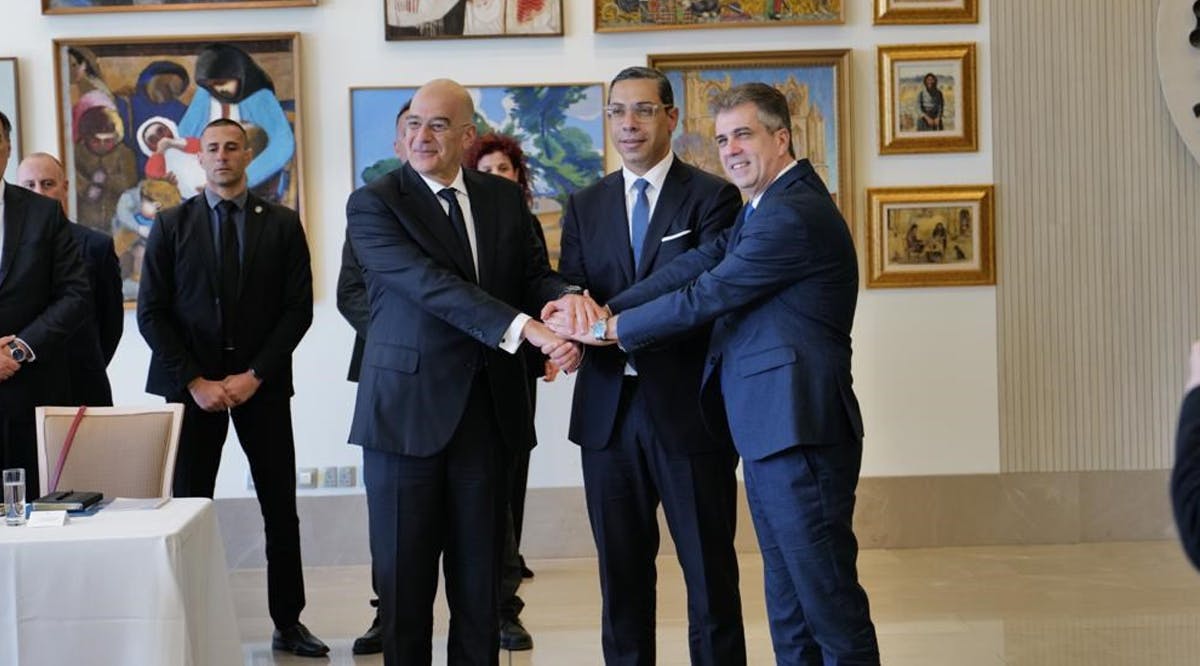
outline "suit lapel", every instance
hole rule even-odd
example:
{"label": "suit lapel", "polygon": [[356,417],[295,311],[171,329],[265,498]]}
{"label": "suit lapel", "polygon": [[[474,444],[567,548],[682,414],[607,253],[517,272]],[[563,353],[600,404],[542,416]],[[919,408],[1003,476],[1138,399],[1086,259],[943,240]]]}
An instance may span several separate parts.
{"label": "suit lapel", "polygon": [[409,219],[434,237],[463,277],[471,276],[469,257],[464,257],[457,236],[451,226],[450,220],[435,195],[412,167],[407,164],[401,169],[399,176],[401,188],[400,196],[404,201],[395,211],[400,219]]}
{"label": "suit lapel", "polygon": [[497,245],[498,221],[494,216],[481,216],[482,211],[499,211],[500,207],[496,204],[495,191],[472,171],[464,169],[464,182],[467,187],[467,192],[473,220],[476,251],[478,258],[478,279],[480,286],[489,284],[494,266],[494,253]]}
{"label": "suit lapel", "polygon": [[597,240],[607,242],[610,251],[616,254],[618,259],[617,264],[622,268],[622,287],[630,285],[634,282],[635,273],[631,243],[630,224],[626,204],[626,194],[624,186],[624,178],[620,170],[609,175],[605,180],[605,184],[608,189],[605,199],[610,209],[605,211],[598,218],[605,227],[611,224],[612,228],[599,230],[596,236]]}
{"label": "suit lapel", "polygon": [[0,258],[0,286],[2,286],[8,274],[15,259],[16,249],[20,241],[25,215],[25,200],[17,193],[12,191],[15,186],[5,183],[4,192],[4,237],[3,254]]}
{"label": "suit lapel", "polygon": [[212,223],[205,195],[201,193],[184,204],[190,208],[186,214],[189,225],[192,229],[192,240],[198,247],[207,265],[206,276],[213,294],[220,294],[219,276],[221,271],[217,253],[212,236]]}
{"label": "suit lapel", "polygon": [[244,212],[244,227],[243,238],[244,246],[242,252],[241,268],[238,289],[239,299],[245,284],[245,277],[256,255],[267,220],[266,216],[267,210],[262,201],[253,196],[248,196]]}
{"label": "suit lapel", "polygon": [[659,194],[641,253],[642,261],[637,270],[637,279],[642,279],[648,274],[659,249],[666,229],[668,229],[672,220],[680,209],[685,198],[687,182],[691,175],[684,169],[680,160],[676,157],[664,180],[662,190]]}

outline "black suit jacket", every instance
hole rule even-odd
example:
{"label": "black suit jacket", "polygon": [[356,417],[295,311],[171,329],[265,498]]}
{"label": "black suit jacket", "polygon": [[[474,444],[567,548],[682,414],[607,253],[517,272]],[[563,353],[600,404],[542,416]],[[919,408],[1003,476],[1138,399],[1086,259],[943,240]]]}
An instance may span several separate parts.
{"label": "black suit jacket", "polygon": [[[621,170],[611,173],[599,182],[570,196],[564,217],[560,271],[567,280],[585,287],[602,304],[689,250],[716,237],[733,223],[742,202],[736,188],[723,180],[676,159],[668,170],[650,222],[642,252],[643,262],[635,273],[626,208],[625,184]],[[699,452],[729,446],[727,432],[708,433],[700,413],[699,388],[711,327],[704,325],[666,346],[638,351],[633,357],[653,422],[664,446],[674,453]],[[616,423],[619,400],[627,358],[616,346],[589,349],[576,381],[569,433],[570,440],[590,449],[605,448]]]}
{"label": "black suit jacket", "polygon": [[337,283],[336,299],[338,310],[355,331],[355,338],[347,375],[348,381],[355,382],[359,380],[369,317],[369,307],[366,294],[366,286],[361,267],[350,243],[348,232],[342,248],[342,260]]}
{"label": "black suit jacket", "polygon": [[139,328],[152,351],[146,391],[176,400],[187,394],[187,384],[196,377],[218,380],[233,372],[253,369],[263,381],[255,397],[289,396],[293,394],[291,355],[311,323],[313,298],[310,256],[300,219],[294,211],[250,195],[246,201],[243,256],[236,315],[236,350],[228,361],[223,358],[219,292],[219,269],[206,199],[202,193],[158,215],[147,240],[141,278],[137,313]]}
{"label": "black suit jacket", "polygon": [[515,451],[530,447],[529,398],[525,387],[525,366],[520,357],[497,349],[505,332],[520,311],[533,311],[565,290],[567,283],[549,269],[542,245],[537,241],[520,188],[505,179],[464,169],[464,181],[475,221],[479,284],[469,279],[470,263],[435,195],[408,164],[354,192],[346,205],[350,242],[363,268],[370,311],[364,356],[350,441],[365,447],[413,456],[428,456],[441,452],[462,419],[475,375],[484,367],[503,443]]}
{"label": "black suit jacket", "polygon": [[0,413],[13,414],[26,411],[37,405],[65,403],[69,400],[66,349],[67,338],[90,316],[90,290],[78,246],[71,232],[71,225],[62,212],[59,202],[6,183],[4,189],[4,241],[0,264],[0,336],[14,334],[26,342],[34,352],[37,360],[25,364],[13,377],[0,383]]}
{"label": "black suit jacket", "polygon": [[856,304],[858,281],[857,258],[848,228],[823,183],[807,160],[803,160],[768,187],[754,213],[714,240],[690,252],[608,303],[620,316],[616,330],[625,348],[637,350],[715,320],[702,390],[707,397],[719,394],[708,390],[719,381],[722,404],[705,410],[706,416],[726,416],[740,455],[754,461],[797,445],[829,445],[859,441],[862,436],[862,424],[851,376],[851,331]]}
{"label": "black suit jacket", "polygon": [[121,276],[112,238],[107,234],[73,223],[70,228],[79,248],[85,266],[92,295],[93,315],[71,337],[67,345],[71,390],[71,404],[80,405],[103,406],[112,404],[111,387],[106,369],[114,354],[123,331],[124,311]]}
{"label": "black suit jacket", "polygon": [[1184,398],[1179,419],[1176,444],[1176,458],[1171,480],[1171,494],[1175,518],[1184,550],[1194,566],[1200,567],[1200,389],[1192,389]]}

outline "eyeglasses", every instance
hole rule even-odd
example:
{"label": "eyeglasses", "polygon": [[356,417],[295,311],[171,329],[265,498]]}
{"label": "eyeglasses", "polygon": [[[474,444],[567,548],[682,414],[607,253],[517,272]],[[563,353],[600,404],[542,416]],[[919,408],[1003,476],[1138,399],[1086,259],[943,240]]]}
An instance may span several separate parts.
{"label": "eyeglasses", "polygon": [[623,120],[629,111],[632,110],[632,117],[640,121],[648,120],[654,117],[660,109],[668,110],[674,106],[670,104],[646,103],[637,103],[628,108],[622,104],[610,104],[604,107],[606,116],[611,119]]}
{"label": "eyeglasses", "polygon": [[[435,118],[425,121],[412,116],[407,116],[403,122],[406,133],[413,132],[418,132],[423,127],[427,127],[433,134],[441,134],[455,127],[448,118]],[[464,128],[467,124],[462,125]]]}

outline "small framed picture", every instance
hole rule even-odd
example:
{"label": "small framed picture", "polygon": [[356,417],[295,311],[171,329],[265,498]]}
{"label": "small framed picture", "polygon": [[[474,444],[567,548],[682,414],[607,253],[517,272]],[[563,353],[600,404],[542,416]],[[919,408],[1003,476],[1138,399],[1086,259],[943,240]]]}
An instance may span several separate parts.
{"label": "small framed picture", "polygon": [[874,0],[875,8],[873,19],[875,25],[894,24],[937,24],[978,23],[978,0]]}
{"label": "small framed picture", "polygon": [[924,45],[881,46],[878,50],[878,66],[880,154],[955,152],[970,152],[978,150],[977,105],[975,74],[975,45],[971,43]]}
{"label": "small framed picture", "polygon": [[13,184],[17,183],[16,173],[18,165],[23,155],[20,137],[22,125],[19,115],[19,95],[17,59],[9,57],[0,58],[0,110],[9,120],[12,126],[9,138],[11,147],[9,160],[3,176],[8,183]]}
{"label": "small framed picture", "polygon": [[563,32],[563,0],[384,0],[385,28],[385,39],[389,41],[424,40],[525,36],[561,36]]}
{"label": "small framed picture", "polygon": [[867,288],[990,285],[996,284],[994,251],[993,186],[989,185],[895,188],[872,188],[867,190],[868,218],[866,236],[868,251]]}

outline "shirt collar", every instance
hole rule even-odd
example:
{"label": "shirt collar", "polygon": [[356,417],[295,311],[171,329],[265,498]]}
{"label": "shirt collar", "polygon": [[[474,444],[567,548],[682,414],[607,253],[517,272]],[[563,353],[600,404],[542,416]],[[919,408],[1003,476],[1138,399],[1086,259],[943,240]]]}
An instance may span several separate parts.
{"label": "shirt collar", "polygon": [[780,170],[772,180],[770,184],[755,196],[750,202],[752,208],[757,208],[761,200],[764,195],[776,181],[786,173],[798,165],[797,161],[793,160],[790,164]]}
{"label": "shirt collar", "polygon": [[449,185],[445,185],[422,174],[417,172],[420,177],[436,196],[442,189],[449,187],[456,189],[458,193],[466,194],[465,182],[462,168],[460,167],[454,179]]}
{"label": "shirt collar", "polygon": [[[214,209],[224,199],[219,195],[207,187],[203,190],[209,208]],[[238,210],[244,210],[248,197],[248,190],[243,190],[241,193],[231,199],[235,204]]]}
{"label": "shirt collar", "polygon": [[639,176],[631,171],[623,165],[622,169],[625,191],[628,192],[633,189],[635,182],[639,179],[645,179],[655,191],[661,192],[666,176],[674,160],[673,152],[669,151],[666,156],[658,163],[648,170],[644,174]]}

